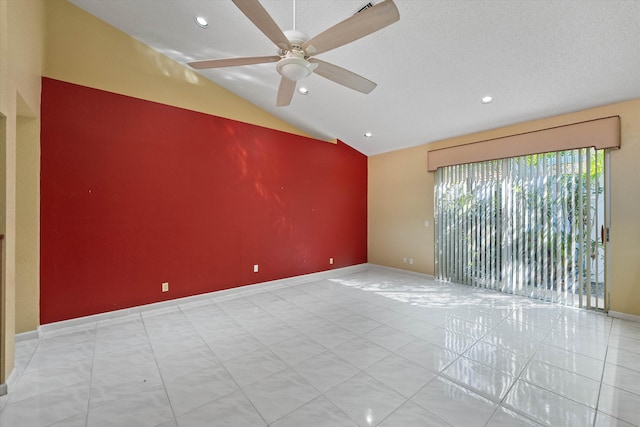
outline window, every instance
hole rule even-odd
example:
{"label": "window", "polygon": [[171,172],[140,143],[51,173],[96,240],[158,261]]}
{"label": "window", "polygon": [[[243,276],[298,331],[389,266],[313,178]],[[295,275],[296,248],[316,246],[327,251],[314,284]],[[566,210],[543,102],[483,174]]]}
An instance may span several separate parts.
{"label": "window", "polygon": [[436,278],[585,308],[606,309],[608,296],[605,287],[605,207],[605,150],[583,148],[458,165],[439,167],[436,172],[435,202],[436,212]]}

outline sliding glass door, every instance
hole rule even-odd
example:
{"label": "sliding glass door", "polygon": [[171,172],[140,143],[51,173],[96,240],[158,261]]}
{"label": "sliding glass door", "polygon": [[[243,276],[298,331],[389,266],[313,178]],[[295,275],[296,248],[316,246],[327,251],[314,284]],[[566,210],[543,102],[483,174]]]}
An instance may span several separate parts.
{"label": "sliding glass door", "polygon": [[605,150],[585,149],[539,154],[478,163],[441,167],[436,172],[435,202],[436,210],[436,278],[571,305],[607,311],[608,294],[606,289],[605,258],[608,214],[606,195]]}

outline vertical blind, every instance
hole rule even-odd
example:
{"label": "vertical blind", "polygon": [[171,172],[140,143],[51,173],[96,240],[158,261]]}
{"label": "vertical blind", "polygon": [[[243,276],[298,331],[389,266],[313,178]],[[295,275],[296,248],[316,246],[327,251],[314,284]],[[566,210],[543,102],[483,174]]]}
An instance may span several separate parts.
{"label": "vertical blind", "polygon": [[604,150],[584,148],[474,163],[441,167],[436,170],[435,204],[436,208],[436,275],[438,279],[498,290],[509,293],[582,307],[600,309],[606,308],[606,291],[604,287],[604,246],[598,229],[604,222]]}

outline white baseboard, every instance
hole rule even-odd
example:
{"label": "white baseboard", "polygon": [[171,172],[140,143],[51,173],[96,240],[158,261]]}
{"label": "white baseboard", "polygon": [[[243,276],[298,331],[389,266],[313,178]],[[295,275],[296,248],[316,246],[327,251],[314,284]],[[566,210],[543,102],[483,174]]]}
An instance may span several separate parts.
{"label": "white baseboard", "polygon": [[[122,317],[154,310],[172,308],[179,305],[212,299],[217,302],[225,299],[262,292],[272,289],[297,285],[314,281],[321,280],[373,269],[390,271],[407,274],[426,279],[435,280],[434,276],[423,273],[375,264],[364,263],[356,265],[287,278],[243,286],[154,303],[92,315],[46,324],[41,326],[36,330],[23,333],[16,335],[16,342],[39,338],[45,333],[65,328],[76,327],[81,328],[95,322]],[[640,316],[613,311],[609,311],[608,316],[631,321],[640,322]]]}
{"label": "white baseboard", "polygon": [[640,316],[609,310],[607,314],[611,317],[629,321],[638,322],[640,323]]}
{"label": "white baseboard", "polygon": [[40,338],[41,334],[40,331],[40,327],[39,327],[35,330],[16,334],[15,338],[15,342],[19,342],[26,341],[31,339],[35,339]]}
{"label": "white baseboard", "polygon": [[10,389],[11,389],[16,385],[17,381],[17,375],[15,367],[14,367],[6,382],[7,383],[4,383],[0,384],[0,396],[6,395]]}
{"label": "white baseboard", "polygon": [[210,299],[219,300],[257,293],[278,288],[298,285],[304,283],[331,278],[367,270],[372,265],[365,263],[362,264],[329,270],[298,276],[243,286],[202,294],[154,303],[82,317],[46,324],[39,327],[37,331],[33,331],[25,334],[38,333],[34,338],[46,333],[60,329],[84,325],[100,321],[117,318],[148,311],[169,308],[184,304]]}
{"label": "white baseboard", "polygon": [[372,269],[386,270],[411,275],[431,280],[435,280],[435,276],[427,274],[403,269],[375,264],[368,264],[369,268]]}

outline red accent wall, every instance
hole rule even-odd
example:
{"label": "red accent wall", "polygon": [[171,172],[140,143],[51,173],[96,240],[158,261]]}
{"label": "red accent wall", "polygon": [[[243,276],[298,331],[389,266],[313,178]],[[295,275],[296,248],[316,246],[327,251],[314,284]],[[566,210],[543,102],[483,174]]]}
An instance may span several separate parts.
{"label": "red accent wall", "polygon": [[[50,79],[44,77],[42,92],[41,167],[41,320],[42,324],[134,306],[367,262],[367,157],[340,142],[336,145],[244,123]],[[161,282],[170,282],[170,292],[161,294]],[[253,273],[253,264],[260,264],[260,273]]]}

